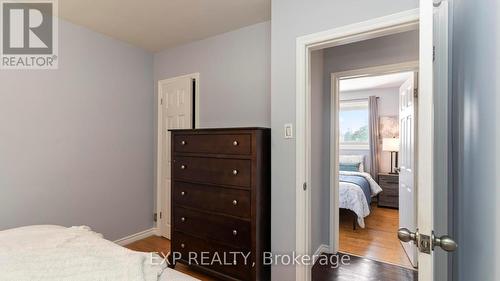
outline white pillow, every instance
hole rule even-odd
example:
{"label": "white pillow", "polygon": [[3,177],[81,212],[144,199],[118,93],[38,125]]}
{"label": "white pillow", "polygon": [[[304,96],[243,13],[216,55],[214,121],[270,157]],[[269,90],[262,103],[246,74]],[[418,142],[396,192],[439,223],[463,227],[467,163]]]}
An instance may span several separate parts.
{"label": "white pillow", "polygon": [[363,155],[340,155],[339,158],[339,163],[342,164],[359,164],[359,172],[364,172],[364,160],[365,156]]}

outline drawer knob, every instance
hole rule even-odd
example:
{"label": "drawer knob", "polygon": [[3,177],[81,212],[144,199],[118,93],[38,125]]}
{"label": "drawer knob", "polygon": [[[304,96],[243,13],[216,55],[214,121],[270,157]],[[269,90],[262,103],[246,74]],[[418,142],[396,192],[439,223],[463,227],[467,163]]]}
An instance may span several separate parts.
{"label": "drawer knob", "polygon": [[232,203],[235,207],[238,203],[238,201],[237,200],[233,200]]}
{"label": "drawer knob", "polygon": [[182,247],[180,248],[185,248],[185,244],[183,243],[182,242],[180,246]]}
{"label": "drawer knob", "polygon": [[234,169],[232,172],[233,175],[237,175],[238,174],[238,170]]}
{"label": "drawer knob", "polygon": [[181,196],[185,196],[186,192],[185,194],[185,191],[182,191],[181,194]]}
{"label": "drawer knob", "polygon": [[232,232],[233,236],[236,236],[238,234],[237,230],[233,230]]}
{"label": "drawer knob", "polygon": [[182,164],[181,166],[181,170],[182,168],[183,170],[186,169],[186,165]]}
{"label": "drawer knob", "polygon": [[233,146],[238,146],[239,144],[239,142],[235,140],[233,142]]}
{"label": "drawer knob", "polygon": [[181,222],[185,222],[186,220],[186,218],[185,217],[181,217]]}
{"label": "drawer knob", "polygon": [[186,145],[186,141],[184,140],[183,139],[180,143],[182,144],[180,145],[184,145],[182,146]]}

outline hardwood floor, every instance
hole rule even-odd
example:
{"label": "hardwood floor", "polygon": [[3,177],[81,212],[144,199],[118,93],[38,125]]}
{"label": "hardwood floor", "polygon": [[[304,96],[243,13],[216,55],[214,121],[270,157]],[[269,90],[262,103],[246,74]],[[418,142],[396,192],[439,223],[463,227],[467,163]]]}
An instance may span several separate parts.
{"label": "hardwood floor", "polygon": [[[376,281],[380,280],[387,281],[418,281],[418,273],[414,270],[373,260],[345,254],[339,253],[339,254],[333,263],[328,263],[320,264],[320,257],[312,269],[312,281]],[[345,258],[349,259],[344,262],[336,262],[344,259]],[[334,255],[325,255],[329,258]]]}
{"label": "hardwood floor", "polygon": [[[349,280],[364,281],[362,280],[407,281],[417,280],[417,272],[412,267],[396,235],[399,223],[398,211],[393,209],[379,208],[373,203],[371,215],[365,219],[366,228],[353,230],[352,223],[352,217],[348,214],[340,214],[340,252],[348,253],[351,261],[350,265],[342,265],[335,270],[331,265],[322,266],[317,263],[313,268],[313,281]],[[132,250],[147,252],[169,253],[170,249],[170,241],[162,237],[152,236],[124,246]],[[216,281],[217,279],[193,270],[182,264],[177,264],[175,269],[192,276],[203,281]],[[390,264],[400,265],[395,266]]]}
{"label": "hardwood floor", "polygon": [[[146,252],[155,252],[161,254],[162,253],[166,254],[170,252],[170,240],[162,237],[154,236],[150,236],[150,237],[140,240],[125,246],[127,248],[135,251]],[[175,270],[182,272],[200,280],[205,281],[217,281],[218,279],[213,278],[204,274],[200,272],[195,271],[187,267],[186,265],[178,263],[175,268]]]}
{"label": "hardwood floor", "polygon": [[358,227],[353,231],[352,221],[352,217],[348,214],[341,212],[340,217],[340,243],[339,248],[340,252],[347,253],[375,260],[398,265],[408,268],[413,268],[397,237],[397,232],[399,225],[399,219],[398,210],[394,209],[377,207],[376,203],[372,203],[372,212],[365,220],[365,229]]}

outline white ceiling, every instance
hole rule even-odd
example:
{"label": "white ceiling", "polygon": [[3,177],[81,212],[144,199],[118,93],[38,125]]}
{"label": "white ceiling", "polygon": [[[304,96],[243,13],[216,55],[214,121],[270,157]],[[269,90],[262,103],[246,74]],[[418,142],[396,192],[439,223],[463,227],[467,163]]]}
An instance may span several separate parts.
{"label": "white ceiling", "polygon": [[362,77],[358,78],[353,78],[340,80],[339,89],[341,92],[354,91],[383,88],[389,88],[398,87],[402,85],[412,74],[412,72],[405,72],[401,73],[397,73],[377,76]]}
{"label": "white ceiling", "polygon": [[59,16],[73,23],[84,26],[90,29],[143,48],[150,51],[155,52],[174,46],[192,41],[198,40],[253,24],[269,20],[271,16],[271,0],[59,0]]}

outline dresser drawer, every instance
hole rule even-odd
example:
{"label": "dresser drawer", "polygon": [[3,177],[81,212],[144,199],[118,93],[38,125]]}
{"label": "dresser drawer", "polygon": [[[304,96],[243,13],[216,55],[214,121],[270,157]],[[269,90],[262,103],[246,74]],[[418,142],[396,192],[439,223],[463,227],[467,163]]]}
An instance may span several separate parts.
{"label": "dresser drawer", "polygon": [[[175,231],[173,234],[172,247],[174,251],[180,253],[181,258],[191,265],[198,265],[203,266],[209,269],[217,271],[240,280],[251,280],[251,276],[250,267],[253,262],[252,257],[247,250],[241,253],[240,250],[225,246],[221,244],[208,241],[179,232]],[[210,263],[214,258],[216,256],[220,257],[221,263]],[[204,257],[209,257],[202,260],[202,252]],[[248,257],[246,261],[242,254]],[[238,251],[238,254],[233,254]]]}
{"label": "dresser drawer", "polygon": [[240,217],[249,218],[251,214],[251,196],[250,191],[217,187],[208,185],[196,184],[184,182],[174,182],[172,194],[173,200],[176,205],[182,205],[209,211],[221,213]]}
{"label": "dresser drawer", "polygon": [[219,154],[238,154],[247,155],[252,153],[251,144],[251,134],[197,134],[193,135],[189,134],[184,135],[178,134],[173,137],[174,152],[198,153]]}
{"label": "dresser drawer", "polygon": [[381,186],[383,190],[381,194],[386,195],[394,195],[398,196],[399,192],[399,185],[391,184],[390,185],[386,184],[387,185],[381,185]]}
{"label": "dresser drawer", "polygon": [[201,212],[176,206],[174,208],[174,212],[173,221],[174,219],[175,230],[202,237],[208,240],[213,240],[240,248],[245,249],[250,249],[250,222],[234,218],[216,215],[211,215]]}
{"label": "dresser drawer", "polygon": [[211,184],[232,185],[236,186],[249,187],[251,186],[251,160],[235,159],[206,158],[202,157],[188,157],[174,156],[172,168],[174,180],[180,179]]}
{"label": "dresser drawer", "polygon": [[399,197],[398,195],[388,194],[380,194],[379,198],[378,199],[378,205],[384,207],[398,208],[399,206]]}

